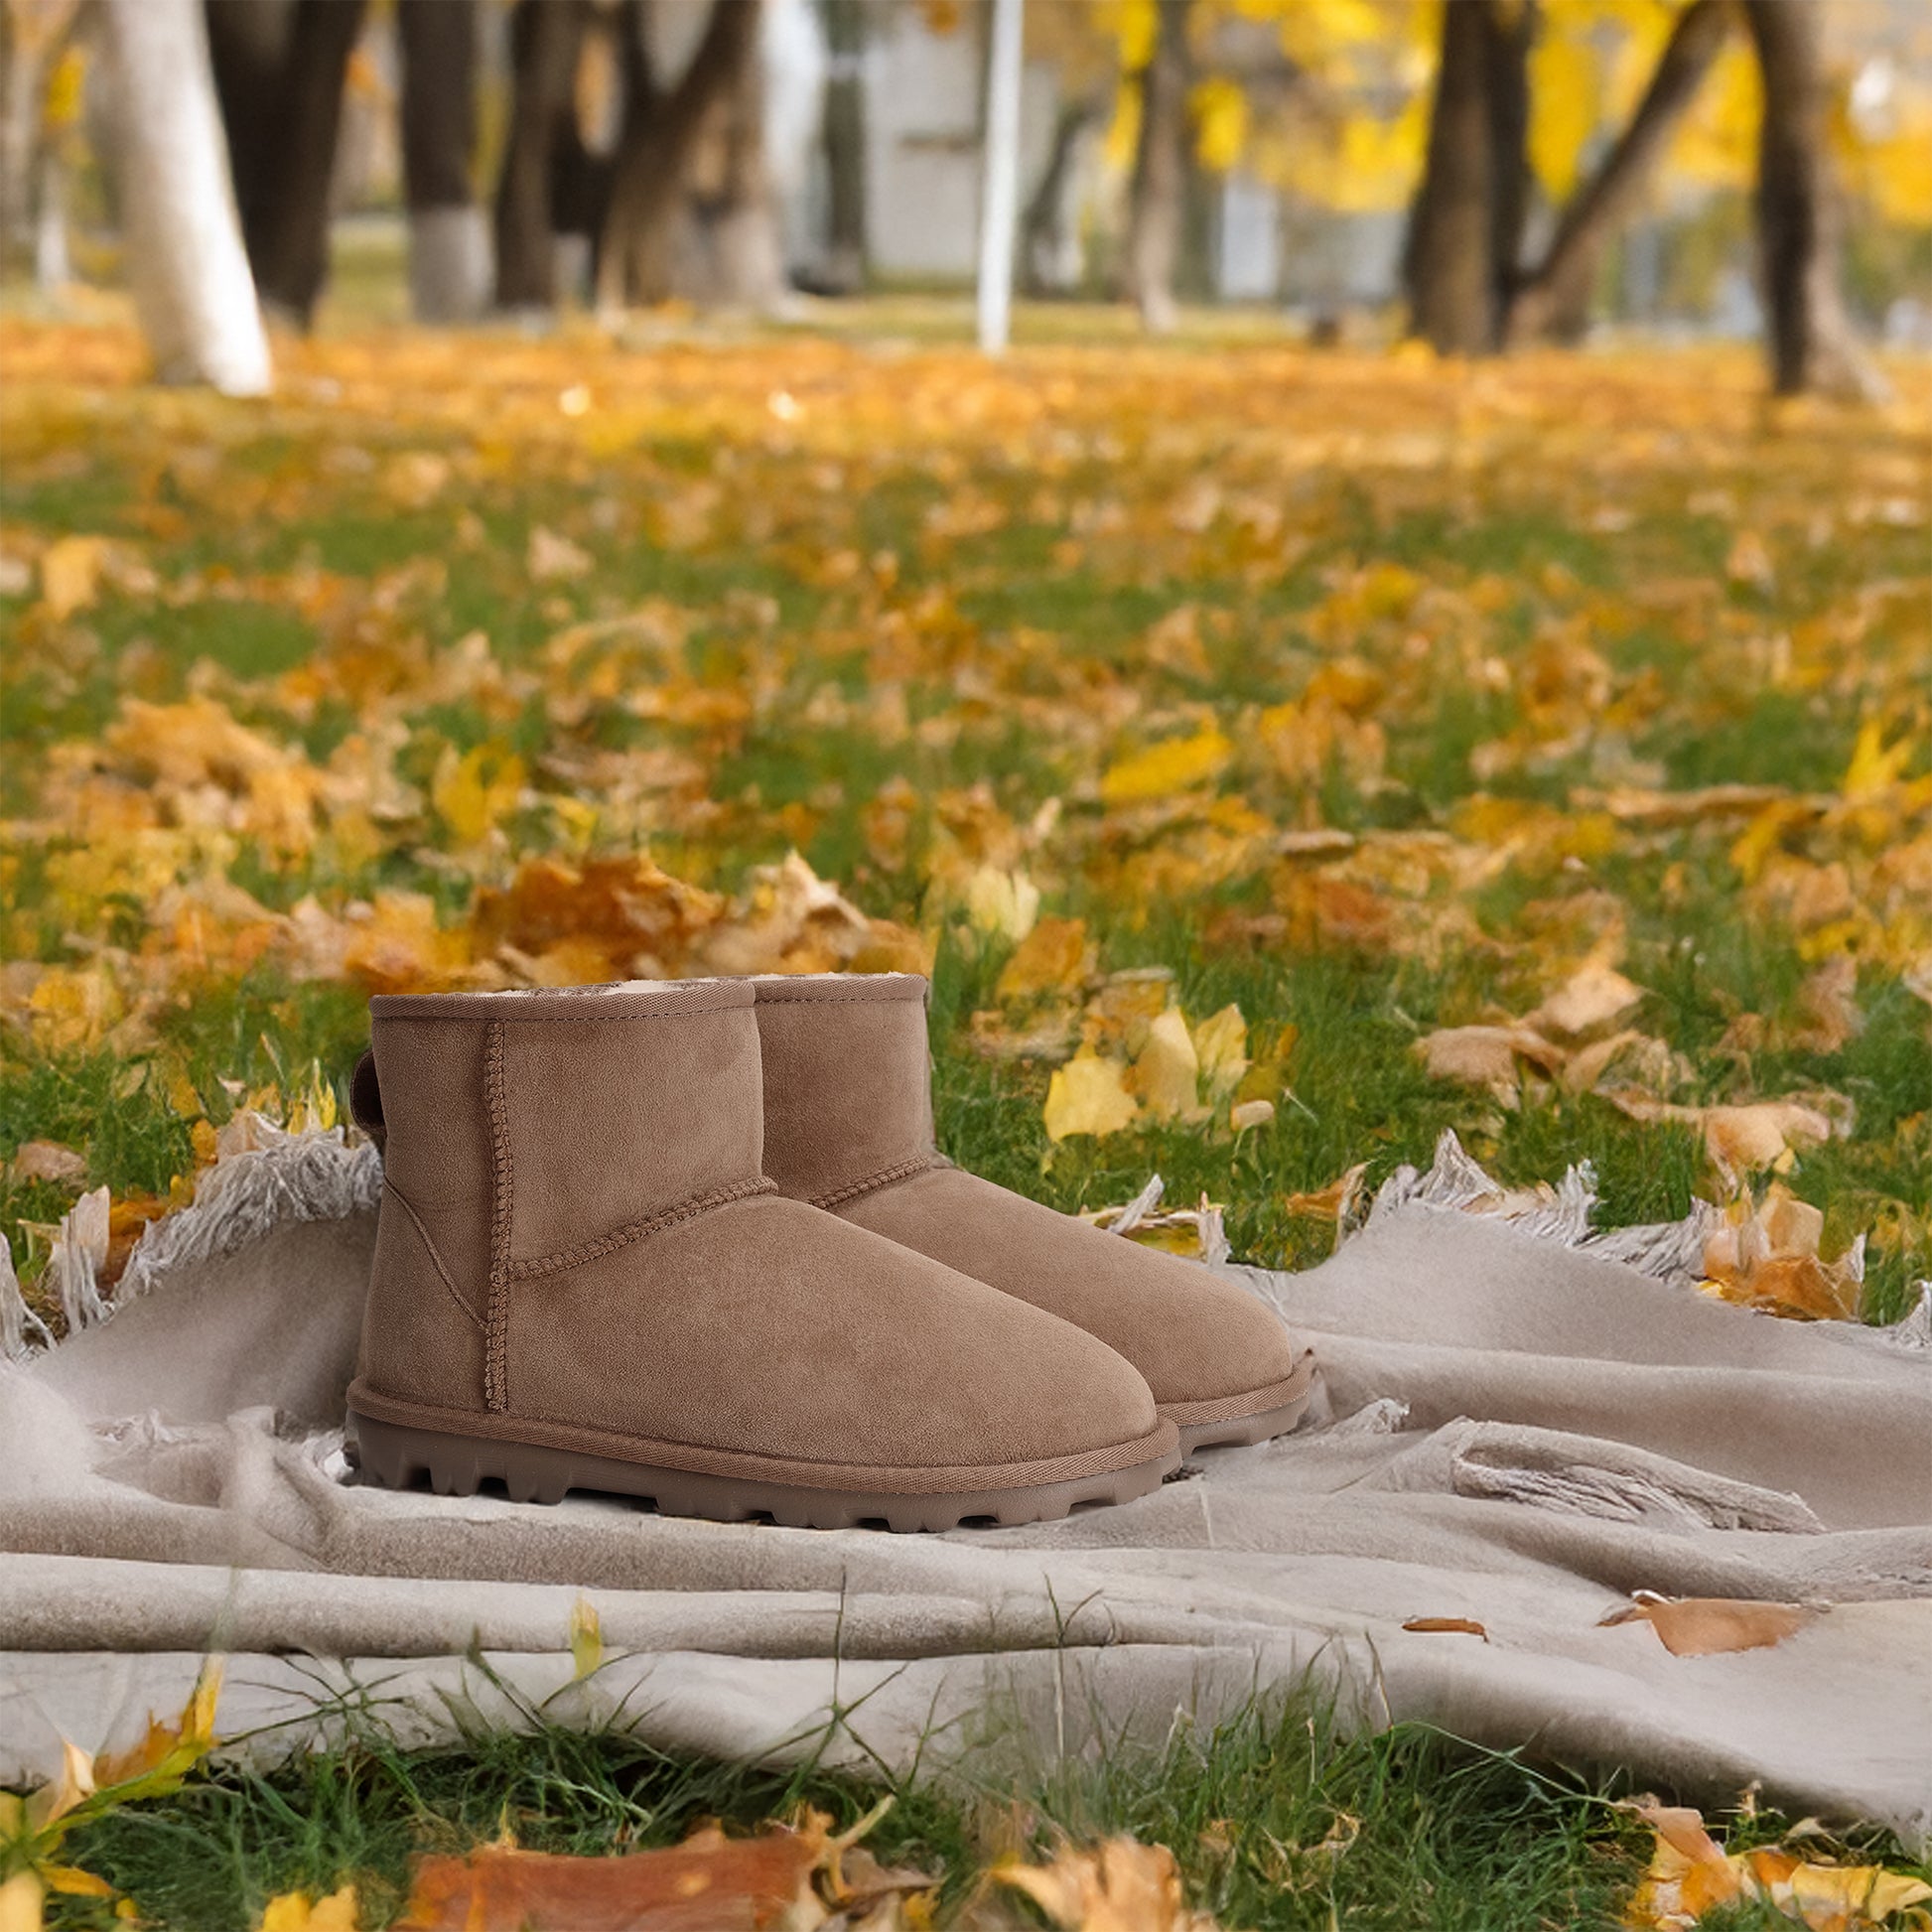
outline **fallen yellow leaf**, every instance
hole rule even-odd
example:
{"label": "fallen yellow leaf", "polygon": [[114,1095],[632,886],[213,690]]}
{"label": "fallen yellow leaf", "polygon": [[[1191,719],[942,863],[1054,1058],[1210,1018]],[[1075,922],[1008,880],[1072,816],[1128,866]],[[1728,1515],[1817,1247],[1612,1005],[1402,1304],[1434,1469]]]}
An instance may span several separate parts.
{"label": "fallen yellow leaf", "polygon": [[106,556],[106,541],[95,535],[71,534],[54,540],[41,555],[40,572],[42,601],[50,617],[60,622],[96,602],[101,569]]}
{"label": "fallen yellow leaf", "polygon": [[1192,1119],[1200,1113],[1198,1098],[1199,1063],[1192,1037],[1179,1008],[1169,1008],[1154,1020],[1134,1064],[1135,1081],[1145,1110],[1154,1120]]}
{"label": "fallen yellow leaf", "polygon": [[1126,1085],[1126,1069],[1120,1062],[1082,1051],[1053,1071],[1044,1108],[1044,1122],[1049,1139],[1057,1142],[1074,1135],[1106,1136],[1127,1127],[1139,1113],[1139,1103]]}
{"label": "fallen yellow leaf", "polygon": [[1809,1861],[1785,1849],[1765,1847],[1742,1853],[1725,1853],[1705,1828],[1701,1813],[1690,1807],[1665,1807],[1647,1799],[1630,1806],[1657,1834],[1652,1859],[1626,1910],[1625,1923],[1639,1932],[1686,1932],[1713,1910],[1744,1901],[1762,1902],[1813,1932],[1870,1932],[1932,1899],[1932,1886],[1916,1876],[1873,1865],[1838,1865]]}
{"label": "fallen yellow leaf", "polygon": [[1095,958],[1083,919],[1038,918],[1008,960],[994,991],[1002,1002],[1017,1002],[1053,994],[1075,994],[1093,972]]}
{"label": "fallen yellow leaf", "polygon": [[573,1608],[570,1623],[570,1648],[573,1659],[573,1680],[579,1681],[594,1675],[604,1662],[604,1645],[599,1614],[595,1606],[587,1599],[580,1597]]}
{"label": "fallen yellow leaf", "polygon": [[1248,1026],[1239,1006],[1231,1003],[1192,1029],[1192,1039],[1206,1096],[1214,1102],[1227,1098],[1239,1087],[1251,1064],[1248,1054]]}
{"label": "fallen yellow leaf", "polygon": [[1205,783],[1216,777],[1233,756],[1233,745],[1217,728],[1209,726],[1190,737],[1167,740],[1111,765],[1101,780],[1101,798],[1106,805],[1117,806],[1157,800]]}
{"label": "fallen yellow leaf", "polygon": [[1112,1838],[1093,1850],[1061,1849],[1047,1865],[1003,1864],[994,1866],[991,1877],[1030,1898],[1061,1932],[1220,1932],[1213,1916],[1193,1911],[1185,1904],[1177,1864],[1171,1850],[1123,1836]]}
{"label": "fallen yellow leaf", "polygon": [[356,1886],[350,1882],[318,1899],[305,1892],[282,1893],[270,1899],[265,1906],[256,1932],[359,1932],[359,1904]]}

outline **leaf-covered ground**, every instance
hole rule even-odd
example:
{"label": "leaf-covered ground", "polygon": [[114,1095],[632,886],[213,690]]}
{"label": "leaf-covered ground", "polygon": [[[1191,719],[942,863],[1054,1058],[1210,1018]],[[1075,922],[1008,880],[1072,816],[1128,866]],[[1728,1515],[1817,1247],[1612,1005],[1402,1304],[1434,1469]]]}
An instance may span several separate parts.
{"label": "leaf-covered ground", "polygon": [[[1896,1317],[1932,1266],[1932,652],[1923,370],[1892,414],[1768,409],[1742,352],[1554,357],[1470,372],[1398,356],[1303,353],[1231,334],[1179,349],[1042,343],[996,369],[913,332],[891,341],[861,316],[844,338],[694,342],[361,333],[283,348],[281,397],[251,406],[142,388],[135,342],[120,331],[0,323],[0,1223],[33,1304],[58,1332],[61,1280],[113,1279],[133,1240],[224,1147],[339,1115],[369,990],[769,968],[932,967],[941,1137],[964,1163],[1068,1209],[1125,1201],[1158,1170],[1173,1203],[1220,1202],[1236,1253],[1289,1264],[1324,1254],[1347,1202],[1451,1127],[1503,1182],[1528,1187],[1587,1158],[1609,1222],[1679,1217],[1699,1195],[1730,1214],[1708,1259],[1715,1288],[1788,1311]],[[1003,1850],[1117,1830],[1175,1847],[1192,1900],[1232,1925],[1604,1924],[1638,1878],[1648,1836],[1578,1789],[1415,1734],[1309,1747],[1266,1725],[1018,1806],[906,1792],[879,1842],[963,1887]],[[386,1914],[410,1849],[460,1849],[513,1815],[524,1843],[583,1852],[676,1838],[704,1808],[754,1820],[797,1796],[617,1745],[549,1736],[431,1759],[349,1753],[263,1782],[230,1772],[74,1832],[70,1852],[165,1923],[246,1926],[273,1890],[357,1880]],[[812,1788],[846,1820],[877,1794]],[[62,1898],[71,1922],[108,1923],[109,1903]]]}
{"label": "leaf-covered ground", "polygon": [[1895,1317],[1932,1259],[1932,658],[1922,368],[1889,414],[1767,407],[1742,351],[1555,356],[1470,372],[1401,355],[1314,354],[1234,338],[1185,349],[1039,345],[994,369],[956,348],[879,337],[694,342],[367,333],[283,348],[280,397],[259,406],[143,388],[130,336],[10,321],[4,327],[0,856],[0,1218],[31,1296],[60,1221],[86,1189],[108,1280],[137,1230],[252,1120],[329,1118],[360,1038],[369,990],[791,967],[933,966],[941,1137],[962,1161],[1068,1209],[1127,1199],[1157,1170],[1173,1202],[1220,1201],[1236,1253],[1277,1264],[1324,1253],[1346,1173],[1424,1161],[1446,1126],[1508,1183],[1544,1181],[1588,1158],[1608,1221],[1678,1217],[1699,1193],[1773,1231],[1732,1244],[1803,1277],[1728,1284],[1755,1299]]}

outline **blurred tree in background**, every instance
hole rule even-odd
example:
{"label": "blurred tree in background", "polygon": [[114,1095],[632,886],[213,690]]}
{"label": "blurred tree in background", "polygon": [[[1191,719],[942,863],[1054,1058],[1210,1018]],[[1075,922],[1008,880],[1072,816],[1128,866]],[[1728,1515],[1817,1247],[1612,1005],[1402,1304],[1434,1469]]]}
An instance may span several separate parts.
{"label": "blurred tree in background", "polygon": [[[1932,331],[1932,12],[1915,0],[1032,0],[1026,32],[1019,273],[1030,293],[1129,301],[1150,332],[1173,328],[1182,300],[1276,300],[1314,335],[1394,320],[1444,353],[1474,356],[1583,338],[1609,312],[1641,325],[1762,330],[1775,388],[1868,392],[1878,381],[1858,337],[1885,319],[1908,341]],[[345,211],[396,209],[412,313],[433,324],[590,304],[605,318],[669,300],[769,314],[793,296],[965,280],[971,269],[984,109],[986,0],[152,0],[177,45],[177,113],[192,131],[200,93],[216,103],[229,197],[207,166],[167,175],[204,204],[166,219],[167,242],[135,236],[132,222],[159,219],[157,194],[123,192],[143,81],[107,56],[130,13],[118,0],[0,0],[0,243],[45,286],[113,276],[170,249],[211,248],[229,198],[256,297],[272,318],[313,326]],[[159,329],[176,374],[207,363],[178,315]],[[205,266],[192,273],[241,303],[230,282]]]}

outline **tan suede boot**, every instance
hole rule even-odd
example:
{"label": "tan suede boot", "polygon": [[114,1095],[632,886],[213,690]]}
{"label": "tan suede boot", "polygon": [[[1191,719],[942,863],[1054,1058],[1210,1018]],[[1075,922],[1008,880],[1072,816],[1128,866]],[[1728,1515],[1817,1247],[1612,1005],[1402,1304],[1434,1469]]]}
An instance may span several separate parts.
{"label": "tan suede boot", "polygon": [[751,985],[714,981],[519,993],[375,998],[372,1068],[357,1069],[355,1111],[384,1134],[385,1187],[358,1374],[347,1400],[363,1472],[396,1487],[427,1473],[438,1490],[466,1494],[498,1477],[514,1498],[553,1501],[574,1486],[651,1497],[664,1513],[834,1527],[879,1520],[895,1528],[947,1528],[973,1518],[1022,1523],[1147,1492],[1178,1461],[1174,1435],[1133,1367],[1080,1329],[776,1191],[761,1172],[761,1064]]}
{"label": "tan suede boot", "polygon": [[1120,1352],[1146,1376],[1162,1414],[1177,1424],[1183,1449],[1257,1442],[1294,1428],[1307,1406],[1313,1372],[1312,1355],[1297,1352],[1278,1317],[1247,1292],[1197,1266],[1088,1226],[949,1166],[932,1145],[925,980],[913,975],[759,977],[757,1014],[763,1059],[766,1169],[782,1190],[1066,1319]]}

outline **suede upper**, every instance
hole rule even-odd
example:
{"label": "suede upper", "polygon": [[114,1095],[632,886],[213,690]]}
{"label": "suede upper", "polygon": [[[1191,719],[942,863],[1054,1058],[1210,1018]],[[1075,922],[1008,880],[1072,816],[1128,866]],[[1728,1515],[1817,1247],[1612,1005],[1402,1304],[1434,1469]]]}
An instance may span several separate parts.
{"label": "suede upper", "polygon": [[916,1172],[934,1161],[925,1010],[928,982],[914,974],[766,976],[749,982],[758,996],[757,1020],[764,1070],[764,1169],[788,1196],[824,1204],[890,1174]]}
{"label": "suede upper", "polygon": [[1185,1426],[1266,1406],[1297,1378],[1297,1353],[1280,1319],[1253,1297],[1201,1267],[1101,1231],[946,1165],[933,1149],[924,981],[914,975],[821,976],[754,980],[763,1065],[767,1172],[785,1194],[825,1204],[843,1218],[1064,1318],[1106,1342],[1143,1372],[1162,1408]]}
{"label": "suede upper", "polygon": [[750,984],[712,981],[560,993],[405,997],[372,1001],[376,1080],[357,1079],[357,1111],[378,1110],[386,1132],[385,1186],[358,1383],[385,1416],[407,1404],[427,1428],[569,1429],[636,1441],[669,1459],[680,1447],[852,1472],[972,1471],[1158,1452],[1146,1440],[1162,1428],[1145,1381],[1125,1360],[1076,1326],[813,1207],[779,1197],[760,1171],[762,1063]]}

